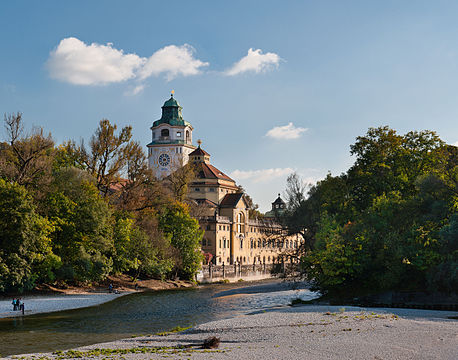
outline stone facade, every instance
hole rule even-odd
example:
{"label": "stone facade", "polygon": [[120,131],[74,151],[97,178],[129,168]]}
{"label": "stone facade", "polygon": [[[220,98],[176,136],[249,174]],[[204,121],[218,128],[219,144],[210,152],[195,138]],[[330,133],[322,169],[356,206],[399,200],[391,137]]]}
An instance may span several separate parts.
{"label": "stone facade", "polygon": [[251,219],[249,209],[243,193],[241,193],[234,180],[210,163],[210,154],[201,148],[200,143],[197,148],[192,145],[192,125],[182,118],[181,107],[172,96],[162,107],[162,118],[154,123],[151,128],[153,141],[148,145],[149,151],[149,164],[158,178],[162,178],[189,162],[194,165],[196,172],[196,178],[190,183],[188,197],[198,205],[199,211],[198,219],[201,227],[205,232],[202,243],[202,250],[206,255],[206,259],[216,265],[258,265],[273,264],[279,261],[279,256],[292,251],[300,246],[302,240],[297,236],[287,236],[286,232],[275,220],[276,215],[284,211],[285,204],[279,196],[272,204],[272,209],[261,219]]}

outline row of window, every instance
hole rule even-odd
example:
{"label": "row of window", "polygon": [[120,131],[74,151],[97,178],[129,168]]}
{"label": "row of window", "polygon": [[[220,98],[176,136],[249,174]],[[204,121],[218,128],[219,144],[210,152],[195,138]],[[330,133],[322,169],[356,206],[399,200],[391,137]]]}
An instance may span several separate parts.
{"label": "row of window", "polygon": [[251,239],[250,242],[250,248],[252,249],[261,248],[274,248],[276,247],[281,248],[285,247],[286,248],[296,248],[299,246],[298,245],[297,241],[289,240],[284,241],[280,240],[273,240],[269,241],[264,239],[265,240],[255,239]]}
{"label": "row of window", "polygon": [[[271,241],[258,239],[250,239],[250,249],[263,248],[284,248],[282,247],[289,248],[298,248],[298,241],[288,240],[284,241],[280,240],[275,241],[275,240]],[[219,247],[224,249],[230,247],[230,240],[225,238],[219,239]],[[203,246],[211,246],[211,240],[203,238],[202,243]],[[244,240],[240,238],[240,249],[243,249],[244,244]]]}
{"label": "row of window", "polygon": [[[170,132],[169,129],[162,129],[160,133],[160,136],[163,137],[168,137],[170,136]],[[176,137],[179,138],[183,137],[182,136],[182,131],[177,131],[176,133]],[[189,140],[190,136],[190,134],[188,130],[187,130],[185,134],[186,134],[186,140]],[[155,139],[156,137],[156,132],[153,132],[152,134],[152,138]]]}
{"label": "row of window", "polygon": [[[253,263],[259,264],[268,262],[269,264],[272,259],[272,263],[276,261],[276,258],[272,256],[272,258],[269,256],[263,256],[262,261],[260,256],[253,258]],[[250,263],[250,257],[237,257],[236,259],[236,263],[238,263],[245,264]],[[230,264],[230,259],[228,256],[226,259],[226,264]],[[223,260],[220,256],[218,259],[218,263],[221,264]]]}
{"label": "row of window", "polygon": [[[215,188],[211,187],[210,189],[209,187],[209,192],[215,192]],[[194,191],[199,192],[201,191],[201,188],[196,188],[198,187],[194,188]],[[202,191],[205,192],[205,189],[207,188],[202,188]]]}

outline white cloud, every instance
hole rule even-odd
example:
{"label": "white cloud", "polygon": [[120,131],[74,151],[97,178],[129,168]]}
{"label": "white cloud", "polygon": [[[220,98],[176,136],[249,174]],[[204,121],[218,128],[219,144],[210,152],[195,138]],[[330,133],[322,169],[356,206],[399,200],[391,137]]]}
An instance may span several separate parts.
{"label": "white cloud", "polygon": [[124,95],[130,96],[134,96],[140,93],[144,90],[145,86],[144,84],[140,84],[136,86],[131,88],[126,91],[125,91]]}
{"label": "white cloud", "polygon": [[240,170],[235,170],[229,175],[238,181],[243,180],[247,180],[256,183],[263,182],[267,182],[280,177],[284,177],[295,171],[291,168],[269,168],[271,169],[250,170],[246,171]]}
{"label": "white cloud", "polygon": [[453,145],[457,147],[458,147],[458,141],[452,144]]}
{"label": "white cloud", "polygon": [[265,136],[277,139],[296,139],[300,137],[302,133],[307,131],[308,129],[307,128],[295,127],[293,123],[291,121],[288,125],[275,127],[271,129],[267,132]]}
{"label": "white cloud", "polygon": [[[76,38],[71,37],[61,40],[55,50],[51,51],[47,64],[51,77],[69,83],[79,85],[105,85],[111,83],[116,83],[136,78],[143,80],[151,76],[157,76],[164,74],[168,81],[178,76],[186,76],[199,74],[202,67],[208,66],[208,63],[194,58],[194,50],[191,46],[186,44],[181,46],[170,45],[158,50],[149,58],[141,57],[135,54],[125,54],[123,50],[114,49],[111,43],[105,45],[94,43],[88,45]],[[140,84],[127,93],[134,95],[142,91],[144,86]]]}
{"label": "white cloud", "polygon": [[62,39],[56,49],[51,52],[48,62],[48,67],[52,78],[78,85],[102,85],[112,83],[121,82],[135,77],[135,71],[144,64],[145,59],[141,58],[135,54],[126,54],[121,50],[114,49],[111,43],[104,45],[93,43],[89,45],[74,37]]}
{"label": "white cloud", "polygon": [[247,55],[234,64],[231,68],[225,71],[225,75],[232,76],[237,75],[246,72],[253,72],[258,73],[263,72],[277,68],[279,63],[281,59],[277,54],[269,52],[270,53],[263,54],[261,49],[254,50],[250,48]]}
{"label": "white cloud", "polygon": [[200,74],[201,68],[209,65],[209,62],[203,62],[193,57],[195,51],[194,48],[187,44],[180,46],[173,45],[167,46],[155,52],[147,61],[143,68],[140,70],[139,75],[140,79],[146,79],[152,75],[157,76],[164,72],[168,81],[180,75],[185,76]]}

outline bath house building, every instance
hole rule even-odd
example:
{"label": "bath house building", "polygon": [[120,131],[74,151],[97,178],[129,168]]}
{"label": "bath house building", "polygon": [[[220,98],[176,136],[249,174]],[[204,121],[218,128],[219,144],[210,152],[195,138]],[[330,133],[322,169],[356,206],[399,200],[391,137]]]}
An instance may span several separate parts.
{"label": "bath house building", "polygon": [[158,179],[168,175],[179,167],[189,163],[194,164],[196,177],[190,184],[188,198],[198,204],[201,210],[198,218],[201,228],[205,231],[202,242],[202,251],[207,255],[207,259],[217,265],[238,263],[243,264],[270,264],[278,261],[279,255],[292,251],[300,246],[300,238],[296,236],[287,236],[286,232],[275,220],[276,214],[280,214],[285,208],[285,204],[280,196],[272,203],[272,209],[262,219],[252,219],[243,193],[241,193],[234,180],[210,163],[210,154],[201,148],[200,141],[198,148],[192,145],[192,125],[182,118],[182,108],[174,98],[172,93],[172,97],[163,104],[161,119],[154,122],[152,128],[152,141],[148,146],[149,164]]}

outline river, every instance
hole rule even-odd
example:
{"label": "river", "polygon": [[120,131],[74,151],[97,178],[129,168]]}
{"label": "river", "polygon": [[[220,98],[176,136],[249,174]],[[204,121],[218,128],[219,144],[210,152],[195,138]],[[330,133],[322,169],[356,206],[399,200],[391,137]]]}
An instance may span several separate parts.
{"label": "river", "polygon": [[257,283],[244,283],[209,285],[196,288],[136,293],[126,295],[104,304],[86,308],[21,317],[0,319],[0,356],[17,354],[54,351],[130,337],[136,335],[146,335],[169,330],[177,326],[190,326],[224,318],[234,317],[240,314],[289,304],[293,298],[299,297],[305,300],[314,298],[318,295],[306,289],[304,284],[298,284],[276,281],[265,281]]}

